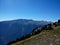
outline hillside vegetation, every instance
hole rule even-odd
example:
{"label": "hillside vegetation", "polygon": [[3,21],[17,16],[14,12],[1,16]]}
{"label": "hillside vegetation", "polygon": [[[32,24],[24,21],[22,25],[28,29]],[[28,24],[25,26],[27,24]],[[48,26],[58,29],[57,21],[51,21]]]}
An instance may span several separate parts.
{"label": "hillside vegetation", "polygon": [[48,30],[45,29],[47,28],[42,28],[44,29],[46,30],[41,31],[39,34],[32,36],[29,38],[22,41],[17,42],[10,45],[60,45],[60,22],[59,25],[56,21],[52,26],[53,29],[48,28],[51,30],[46,29]]}

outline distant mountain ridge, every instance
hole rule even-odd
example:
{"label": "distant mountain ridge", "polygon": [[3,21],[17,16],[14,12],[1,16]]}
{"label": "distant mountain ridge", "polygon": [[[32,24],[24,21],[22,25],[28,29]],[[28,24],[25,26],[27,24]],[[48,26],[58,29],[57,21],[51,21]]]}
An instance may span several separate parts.
{"label": "distant mountain ridge", "polygon": [[26,19],[17,19],[15,20],[5,21],[1,21],[0,23],[29,23],[36,24],[40,24],[44,25],[49,23],[51,22],[45,21],[39,21]]}

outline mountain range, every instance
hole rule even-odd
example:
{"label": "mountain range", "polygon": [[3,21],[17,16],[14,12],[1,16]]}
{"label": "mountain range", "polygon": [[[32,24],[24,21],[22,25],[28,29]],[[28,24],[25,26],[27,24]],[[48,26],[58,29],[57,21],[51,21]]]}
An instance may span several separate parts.
{"label": "mountain range", "polygon": [[43,21],[37,21],[33,20],[21,19],[16,19],[18,20],[5,21],[0,22],[0,38],[1,42],[0,43],[4,44],[2,43],[6,44],[5,43],[7,44],[9,42],[21,37],[24,35],[24,36],[32,32],[33,29],[40,26],[41,27],[50,23],[51,22]]}

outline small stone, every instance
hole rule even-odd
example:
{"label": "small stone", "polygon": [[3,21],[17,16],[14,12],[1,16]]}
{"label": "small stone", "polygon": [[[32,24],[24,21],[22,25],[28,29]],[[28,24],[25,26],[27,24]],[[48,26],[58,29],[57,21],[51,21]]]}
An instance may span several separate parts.
{"label": "small stone", "polygon": [[57,38],[59,36],[55,35],[53,36]]}
{"label": "small stone", "polygon": [[60,39],[56,39],[56,44],[60,44]]}
{"label": "small stone", "polygon": [[39,45],[38,43],[37,45]]}
{"label": "small stone", "polygon": [[49,44],[52,45],[52,44],[53,43]]}

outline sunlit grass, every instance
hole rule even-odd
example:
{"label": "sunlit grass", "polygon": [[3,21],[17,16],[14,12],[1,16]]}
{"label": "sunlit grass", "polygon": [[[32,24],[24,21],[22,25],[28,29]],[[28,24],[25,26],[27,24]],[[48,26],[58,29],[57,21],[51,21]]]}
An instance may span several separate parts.
{"label": "sunlit grass", "polygon": [[[24,42],[25,44],[26,45],[32,42],[36,41],[37,43],[37,39],[39,41],[40,40],[44,37],[45,38],[47,38],[47,43],[45,44],[49,44],[51,40],[50,41],[49,38],[51,36],[53,37],[50,39],[54,39],[53,40],[54,45],[56,45],[56,41],[55,43],[56,37],[54,37],[54,35],[58,35],[56,36],[60,35],[60,26],[59,28],[50,30],[43,30],[40,34],[39,32],[39,36],[37,33],[38,36],[34,38],[32,38]],[[18,43],[20,44],[17,43],[17,45],[24,45],[22,44],[24,43]],[[48,37],[48,38],[46,37],[47,35]],[[33,35],[32,37],[34,37]],[[16,45],[16,44],[13,44],[15,45]],[[43,41],[43,40],[42,39],[42,41]]]}

